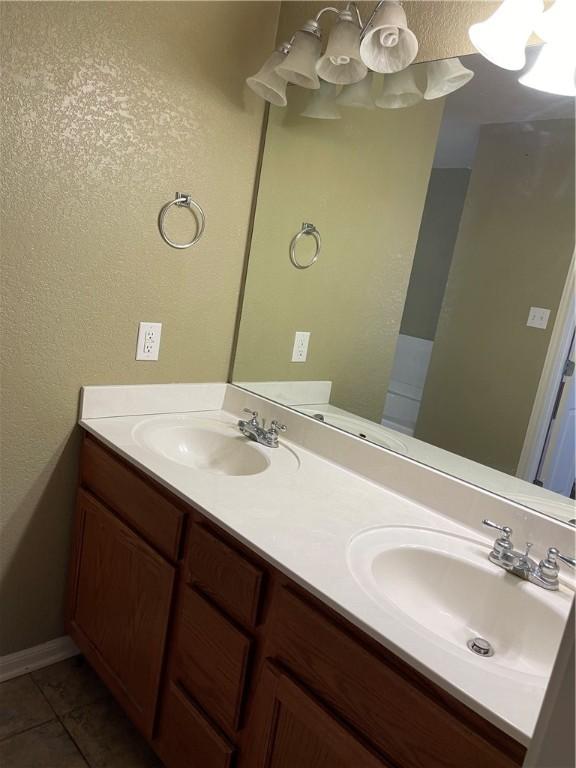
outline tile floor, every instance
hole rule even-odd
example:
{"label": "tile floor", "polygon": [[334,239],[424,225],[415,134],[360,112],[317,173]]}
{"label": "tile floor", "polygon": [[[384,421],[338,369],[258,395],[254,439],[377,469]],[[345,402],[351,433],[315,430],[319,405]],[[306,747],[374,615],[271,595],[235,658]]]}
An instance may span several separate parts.
{"label": "tile floor", "polygon": [[161,768],[161,764],[115,702],[86,662],[79,656],[0,684],[0,768]]}

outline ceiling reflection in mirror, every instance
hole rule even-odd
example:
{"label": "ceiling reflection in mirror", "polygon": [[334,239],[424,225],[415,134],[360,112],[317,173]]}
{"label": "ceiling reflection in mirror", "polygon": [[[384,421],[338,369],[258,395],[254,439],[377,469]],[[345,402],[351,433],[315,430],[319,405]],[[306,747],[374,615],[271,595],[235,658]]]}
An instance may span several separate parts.
{"label": "ceiling reflection in mirror", "polygon": [[[497,68],[479,55],[461,57],[459,67],[475,75],[447,97],[442,95],[446,62],[413,65],[398,78],[373,74],[356,86],[322,88],[317,92],[289,87],[287,108],[270,107],[233,375],[233,382],[333,426],[567,522],[574,519],[574,340],[573,287],[574,219],[574,100],[530,89],[518,83],[518,73]],[[299,332],[310,333],[306,351],[296,337]],[[527,50],[528,68],[539,49]]]}

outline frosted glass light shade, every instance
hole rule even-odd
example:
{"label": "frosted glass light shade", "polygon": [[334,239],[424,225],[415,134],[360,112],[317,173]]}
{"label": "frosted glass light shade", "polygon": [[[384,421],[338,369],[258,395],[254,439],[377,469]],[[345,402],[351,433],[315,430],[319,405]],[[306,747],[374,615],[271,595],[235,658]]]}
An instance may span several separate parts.
{"label": "frosted glass light shade", "polygon": [[405,10],[396,2],[384,2],[372,21],[360,45],[360,52],[362,60],[371,70],[381,73],[393,73],[403,70],[412,63],[418,53],[418,42],[413,32],[408,28]]}
{"label": "frosted glass light shade", "polygon": [[464,67],[458,58],[449,59],[429,62],[427,66],[427,87],[424,95],[424,99],[431,100],[446,96],[462,87],[474,77],[474,72]]}
{"label": "frosted glass light shade", "polygon": [[326,119],[340,119],[342,116],[335,99],[337,94],[337,85],[321,81],[319,90],[315,91],[310,97],[309,103],[301,115],[309,118]]}
{"label": "frosted glass light shade", "polygon": [[283,62],[286,57],[286,53],[279,51],[275,51],[267,60],[258,72],[246,80],[247,85],[259,96],[269,102],[277,106],[284,107],[287,103],[286,95],[287,81],[278,75],[275,70],[278,65]]}
{"label": "frosted glass light shade", "polygon": [[565,96],[576,96],[576,52],[573,42],[564,39],[559,42],[547,43],[543,46],[536,60],[530,70],[518,79],[522,85],[544,92]]}
{"label": "frosted glass light shade", "polygon": [[534,28],[534,32],[545,42],[554,42],[573,37],[576,29],[576,2],[573,0],[554,0],[552,7],[537,17]]}
{"label": "frosted glass light shade", "polygon": [[346,18],[342,19],[342,14],[330,34],[326,51],[316,64],[316,73],[327,82],[338,84],[346,84],[355,83],[363,79],[367,72],[367,68],[360,58],[360,37],[361,31],[357,24]]}
{"label": "frosted glass light shade", "polygon": [[413,72],[410,68],[400,72],[386,75],[385,76],[382,90],[375,100],[376,106],[381,108],[392,109],[404,108],[412,106],[421,101],[424,96],[416,84]]}
{"label": "frosted glass light shade", "polygon": [[336,99],[336,103],[340,106],[358,108],[363,108],[372,110],[375,106],[372,91],[373,75],[370,71],[362,80],[356,83],[344,86],[341,92]]}
{"label": "frosted glass light shade", "polygon": [[494,13],[485,21],[472,25],[469,30],[469,36],[472,43],[483,56],[496,65],[509,70],[520,70],[526,65],[525,48],[544,6],[544,0],[505,0]]}
{"label": "frosted glass light shade", "polygon": [[298,30],[295,35],[289,53],[276,68],[276,73],[287,81],[308,89],[317,89],[321,86],[316,70],[316,64],[321,52],[321,42],[320,38],[309,32]]}

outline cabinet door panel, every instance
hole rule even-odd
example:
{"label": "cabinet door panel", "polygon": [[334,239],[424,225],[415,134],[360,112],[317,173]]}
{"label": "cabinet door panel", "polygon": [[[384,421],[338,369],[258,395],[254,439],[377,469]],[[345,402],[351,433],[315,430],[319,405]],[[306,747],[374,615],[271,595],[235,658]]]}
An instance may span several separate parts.
{"label": "cabinet door panel", "polygon": [[263,668],[247,736],[247,752],[241,765],[245,768],[387,768],[387,764],[361,742],[307,691],[268,661]]}
{"label": "cabinet door panel", "polygon": [[221,727],[233,731],[238,727],[245,685],[251,641],[246,634],[231,624],[222,614],[191,588],[185,586],[180,594],[174,643],[172,675]]}
{"label": "cabinet door panel", "polygon": [[[132,717],[145,733],[151,734],[157,696],[174,579],[174,569],[150,547],[102,505],[84,491],[79,494],[80,513],[83,517],[82,547],[77,576],[76,596],[73,608],[72,626],[82,634],[76,639]],[[86,639],[93,648],[84,648]]]}
{"label": "cabinet door panel", "polygon": [[160,717],[158,739],[155,745],[157,751],[167,768],[230,768],[235,754],[234,747],[210,724],[199,710],[178,687],[171,682],[166,691]]}
{"label": "cabinet door panel", "polygon": [[517,745],[518,759],[501,752],[496,743],[491,743],[476,733],[381,659],[372,654],[366,647],[291,591],[282,589],[275,605],[274,619],[271,623],[267,651],[293,672],[310,689],[318,692],[331,708],[364,734],[391,760],[407,768],[461,768],[464,764],[470,768],[513,768],[522,764],[523,748]]}

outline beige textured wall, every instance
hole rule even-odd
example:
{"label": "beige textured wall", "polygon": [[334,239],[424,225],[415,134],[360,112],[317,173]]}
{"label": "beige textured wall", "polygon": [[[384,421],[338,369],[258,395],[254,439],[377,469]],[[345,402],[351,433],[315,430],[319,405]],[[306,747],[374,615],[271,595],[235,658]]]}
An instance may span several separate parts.
{"label": "beige textured wall", "polygon": [[[342,120],[316,120],[299,116],[309,96],[300,89],[291,93],[287,109],[271,107],[234,372],[237,381],[298,380],[332,380],[331,403],[376,421],[381,418],[443,108],[443,101],[423,102],[407,110],[344,110]],[[288,245],[305,220],[313,223],[322,235],[322,254],[311,270],[296,270],[288,260]],[[312,332],[306,363],[290,362],[295,331]],[[306,261],[311,240],[298,245],[298,257]]]}
{"label": "beige textured wall", "polygon": [[[3,128],[2,175],[3,388],[2,443],[1,655],[51,639],[62,633],[61,611],[77,460],[78,434],[74,429],[79,389],[83,384],[226,380],[257,160],[263,103],[249,95],[244,104],[243,79],[257,69],[274,44],[278,10],[277,3],[210,2],[2,3]],[[175,251],[161,242],[156,225],[158,210],[178,190],[193,192],[208,213],[203,242],[189,251]],[[141,320],[164,322],[160,362],[134,362],[137,323]],[[186,211],[177,211],[187,233],[192,231]]]}
{"label": "beige textured wall", "polygon": [[[560,299],[574,247],[574,122],[567,119],[529,123],[486,126],[482,128],[431,360],[416,430],[416,437],[509,474],[515,474]],[[546,331],[525,326],[530,306],[550,308],[552,312]]]}

